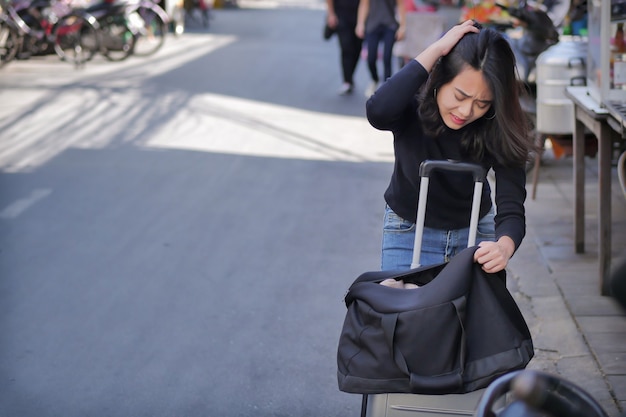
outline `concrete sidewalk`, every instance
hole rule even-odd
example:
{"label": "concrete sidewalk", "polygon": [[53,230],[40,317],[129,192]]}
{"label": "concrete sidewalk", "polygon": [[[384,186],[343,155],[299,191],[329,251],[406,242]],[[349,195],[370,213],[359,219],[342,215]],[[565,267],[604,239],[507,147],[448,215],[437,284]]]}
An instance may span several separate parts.
{"label": "concrete sidewalk", "polygon": [[[560,375],[586,390],[597,399],[610,416],[619,416],[626,408],[626,319],[624,312],[614,300],[600,295],[600,280],[598,276],[597,245],[597,203],[598,199],[597,172],[597,159],[586,158],[586,245],[584,254],[575,254],[573,232],[573,187],[572,158],[556,160],[546,156],[541,167],[537,198],[527,200],[527,236],[509,266],[511,288],[526,318],[533,335],[536,354],[528,367]],[[626,255],[626,205],[614,167],[613,171],[612,226],[613,262]]]}

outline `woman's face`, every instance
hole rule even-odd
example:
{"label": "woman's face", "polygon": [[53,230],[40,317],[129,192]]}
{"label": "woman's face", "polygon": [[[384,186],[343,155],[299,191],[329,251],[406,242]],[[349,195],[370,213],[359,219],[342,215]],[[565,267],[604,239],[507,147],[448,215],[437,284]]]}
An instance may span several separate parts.
{"label": "woman's face", "polygon": [[466,67],[454,79],[437,90],[437,95],[436,100],[440,114],[446,126],[451,129],[457,130],[469,124],[485,115],[490,108],[493,98],[492,94],[481,72],[470,67]]}

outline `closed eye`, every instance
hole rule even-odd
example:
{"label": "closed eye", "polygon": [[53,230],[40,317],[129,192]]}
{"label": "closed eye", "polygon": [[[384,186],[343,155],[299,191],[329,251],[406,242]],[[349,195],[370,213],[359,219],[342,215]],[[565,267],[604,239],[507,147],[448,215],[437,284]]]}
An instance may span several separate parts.
{"label": "closed eye", "polygon": [[[478,108],[482,110],[486,109],[491,105],[491,101],[479,100],[474,100],[476,103]],[[470,99],[472,97],[461,94],[456,94],[455,97],[457,101],[461,102]]]}

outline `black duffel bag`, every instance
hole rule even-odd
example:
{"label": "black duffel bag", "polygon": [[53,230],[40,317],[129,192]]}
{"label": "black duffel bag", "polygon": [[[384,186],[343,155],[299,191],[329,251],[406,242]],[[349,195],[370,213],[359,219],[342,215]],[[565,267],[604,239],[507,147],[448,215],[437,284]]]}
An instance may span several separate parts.
{"label": "black duffel bag", "polygon": [[[422,267],[405,271],[381,271],[364,273],[352,284],[345,298],[348,309],[339,341],[337,360],[339,389],[345,392],[366,394],[389,393],[442,394],[465,393],[486,387],[494,380],[507,372],[525,368],[534,354],[532,339],[526,323],[515,301],[506,288],[504,271],[497,274],[488,274],[472,259],[477,246],[464,250],[445,264]],[[421,286],[415,289],[393,288],[378,284],[389,277]]]}

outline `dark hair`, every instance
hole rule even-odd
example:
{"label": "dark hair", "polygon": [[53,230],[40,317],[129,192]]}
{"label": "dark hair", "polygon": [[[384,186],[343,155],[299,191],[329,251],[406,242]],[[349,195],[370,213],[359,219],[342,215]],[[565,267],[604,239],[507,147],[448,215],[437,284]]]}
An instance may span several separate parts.
{"label": "dark hair", "polygon": [[522,109],[520,103],[520,96],[525,93],[523,86],[516,78],[515,58],[508,41],[497,31],[485,27],[478,33],[467,33],[446,56],[441,57],[434,67],[426,84],[421,92],[419,113],[425,133],[436,137],[444,132],[446,128],[438,109],[435,96],[436,89],[450,82],[463,70],[468,67],[481,71],[493,95],[493,101],[486,115],[462,129],[462,143],[469,157],[476,161],[482,160],[486,152],[499,163],[505,165],[522,165],[528,160],[530,152],[535,150],[535,142],[529,131],[529,119]]}

